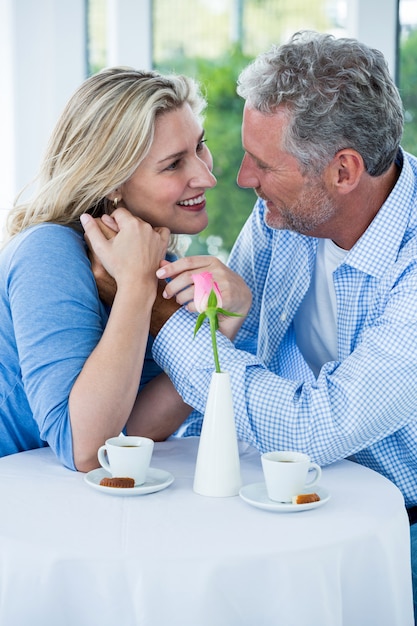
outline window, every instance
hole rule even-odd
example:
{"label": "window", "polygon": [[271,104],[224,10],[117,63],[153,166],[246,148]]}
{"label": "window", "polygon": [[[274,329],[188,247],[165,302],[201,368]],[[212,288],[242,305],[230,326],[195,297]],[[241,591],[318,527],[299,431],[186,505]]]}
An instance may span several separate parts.
{"label": "window", "polygon": [[402,144],[405,149],[413,154],[417,154],[417,40],[417,4],[415,0],[399,0],[399,51],[398,74],[398,84],[404,105],[405,113],[405,123]]}
{"label": "window", "polygon": [[243,101],[235,92],[236,80],[241,69],[259,53],[266,50],[274,43],[279,44],[286,40],[296,31],[302,29],[311,29],[334,33],[337,37],[346,34],[346,0],[230,0],[153,0],[153,57],[155,67],[163,72],[174,71],[191,75],[198,79],[206,91],[209,105],[207,110],[205,127],[208,145],[214,156],[214,172],[218,181],[217,186],[207,193],[209,220],[209,225],[201,235],[192,238],[188,254],[207,253],[226,257],[232,246],[243,224],[253,208],[255,197],[253,190],[240,189],[235,182],[243,153],[241,146],[241,121]]}

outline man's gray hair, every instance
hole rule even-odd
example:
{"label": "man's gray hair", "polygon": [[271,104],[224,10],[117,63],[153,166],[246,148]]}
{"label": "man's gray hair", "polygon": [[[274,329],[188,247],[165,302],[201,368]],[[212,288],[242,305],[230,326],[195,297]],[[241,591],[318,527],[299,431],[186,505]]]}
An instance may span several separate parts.
{"label": "man's gray hair", "polygon": [[344,148],[352,148],[361,154],[367,171],[372,176],[382,175],[395,160],[403,130],[403,108],[400,96],[382,53],[363,44],[354,39],[340,38],[311,31],[303,31],[295,34],[287,44],[273,47],[253,61],[239,76],[237,92],[247,101],[248,106],[266,114],[273,114],[276,108],[282,105],[288,109],[290,122],[284,146],[299,162],[305,172],[320,172],[332,159],[338,151]]}

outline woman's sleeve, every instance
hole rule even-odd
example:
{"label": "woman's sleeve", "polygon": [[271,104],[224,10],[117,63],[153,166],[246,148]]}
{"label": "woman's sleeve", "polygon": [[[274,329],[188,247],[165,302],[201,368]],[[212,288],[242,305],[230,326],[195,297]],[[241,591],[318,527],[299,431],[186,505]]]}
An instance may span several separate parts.
{"label": "woman's sleeve", "polygon": [[58,457],[66,466],[73,468],[72,439],[69,411],[69,393],[86,360],[100,340],[106,321],[106,314],[100,301],[82,236],[69,227],[48,224],[33,229],[24,237],[12,256],[8,276],[8,293],[24,389],[41,437],[48,443]]}

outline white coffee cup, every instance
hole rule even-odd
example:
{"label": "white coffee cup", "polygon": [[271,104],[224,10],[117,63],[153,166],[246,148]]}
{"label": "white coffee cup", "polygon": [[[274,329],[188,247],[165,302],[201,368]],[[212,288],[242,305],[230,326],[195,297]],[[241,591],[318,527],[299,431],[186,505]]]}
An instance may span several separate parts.
{"label": "white coffee cup", "polygon": [[[302,491],[315,485],[319,482],[322,473],[319,465],[311,461],[308,455],[299,452],[291,451],[271,451],[261,455],[261,460],[268,496],[272,500],[280,502],[291,502],[293,496],[300,494]],[[309,471],[314,474],[311,480],[308,480]]]}
{"label": "white coffee cup", "polygon": [[149,468],[154,446],[154,440],[145,437],[133,436],[117,436],[106,440],[105,445],[101,446],[98,451],[98,459],[101,466],[111,473],[112,477],[129,477],[134,479],[136,487],[142,484],[146,481],[146,476]]}

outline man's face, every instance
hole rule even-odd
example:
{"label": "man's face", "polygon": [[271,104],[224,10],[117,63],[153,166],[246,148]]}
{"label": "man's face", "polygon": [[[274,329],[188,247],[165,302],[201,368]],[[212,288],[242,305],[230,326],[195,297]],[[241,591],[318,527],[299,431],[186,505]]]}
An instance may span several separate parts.
{"label": "man's face", "polygon": [[280,108],[272,115],[262,113],[245,105],[242,127],[242,141],[245,152],[238,175],[237,181],[240,187],[252,187],[260,198],[264,199],[267,207],[266,222],[272,228],[293,230],[300,233],[315,236],[321,231],[321,226],[330,220],[336,213],[336,209],[329,195],[323,177],[311,177],[302,174],[297,160],[283,149],[283,140],[288,123],[288,113],[285,108]]}

